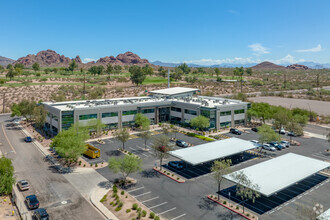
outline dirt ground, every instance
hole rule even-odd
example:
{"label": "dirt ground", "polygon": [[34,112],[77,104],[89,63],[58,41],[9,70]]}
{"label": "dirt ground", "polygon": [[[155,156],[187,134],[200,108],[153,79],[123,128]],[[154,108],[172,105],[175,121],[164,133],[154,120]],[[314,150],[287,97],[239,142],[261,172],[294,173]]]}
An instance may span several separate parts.
{"label": "dirt ground", "polygon": [[[14,220],[19,219],[15,210],[11,203],[11,201],[9,197],[7,196],[0,196],[0,220]],[[14,214],[13,212],[14,210]]]}
{"label": "dirt ground", "polygon": [[319,115],[330,115],[330,102],[321,101],[304,99],[285,98],[277,97],[252,97],[248,100],[255,102],[264,102],[268,103],[272,105],[281,106],[288,108],[294,108],[296,107],[316,112]]}

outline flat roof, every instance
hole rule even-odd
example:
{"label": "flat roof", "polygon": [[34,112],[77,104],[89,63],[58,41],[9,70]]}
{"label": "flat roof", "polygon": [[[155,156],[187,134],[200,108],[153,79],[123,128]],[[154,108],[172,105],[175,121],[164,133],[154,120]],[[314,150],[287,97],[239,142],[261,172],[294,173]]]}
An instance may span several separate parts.
{"label": "flat roof", "polygon": [[221,140],[208,143],[192,147],[171,151],[170,150],[169,154],[190,164],[195,165],[203,163],[212,161],[218,159],[223,158],[239,153],[252,149],[257,148],[254,144],[249,141],[237,138],[229,138],[227,139]]}
{"label": "flat roof", "polygon": [[327,210],[321,214],[316,218],[319,220],[330,220],[330,209]]}
{"label": "flat roof", "polygon": [[233,176],[239,172],[244,172],[245,174],[253,184],[257,184],[259,188],[257,191],[267,197],[292,185],[322,170],[330,166],[330,163],[311,158],[304,156],[292,153],[288,153],[286,154],[269,160],[234,172],[223,177],[235,183],[239,181]]}
{"label": "flat roof", "polygon": [[174,88],[170,88],[162,89],[158,90],[150,91],[150,93],[155,94],[170,95],[174,95],[179,94],[192,92],[199,91],[199,89],[190,88],[182,87],[172,87]]}

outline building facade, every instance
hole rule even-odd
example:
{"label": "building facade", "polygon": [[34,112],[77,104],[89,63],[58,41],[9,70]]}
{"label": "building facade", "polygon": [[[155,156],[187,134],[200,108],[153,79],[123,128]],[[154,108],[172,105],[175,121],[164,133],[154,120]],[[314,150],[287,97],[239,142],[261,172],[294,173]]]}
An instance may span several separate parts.
{"label": "building facade", "polygon": [[161,90],[151,91],[149,96],[124,98],[76,101],[58,102],[46,102],[42,103],[46,109],[47,113],[45,128],[54,134],[56,134],[63,129],[68,129],[74,123],[86,124],[93,119],[97,119],[106,125],[106,129],[113,129],[134,126],[135,114],[141,113],[148,117],[153,125],[162,122],[167,122],[188,125],[191,119],[199,115],[202,115],[210,119],[210,129],[219,129],[222,127],[227,127],[246,124],[247,116],[247,111],[249,103],[236,100],[204,96],[195,96],[199,89],[176,87]]}

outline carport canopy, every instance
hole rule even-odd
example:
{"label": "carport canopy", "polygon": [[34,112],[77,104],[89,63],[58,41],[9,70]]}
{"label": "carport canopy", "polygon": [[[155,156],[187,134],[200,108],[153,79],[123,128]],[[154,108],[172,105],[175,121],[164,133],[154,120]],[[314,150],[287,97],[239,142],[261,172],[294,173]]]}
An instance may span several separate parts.
{"label": "carport canopy", "polygon": [[329,167],[330,163],[319,160],[296,154],[292,153],[288,153],[286,154],[269,160],[234,172],[223,177],[235,183],[239,183],[239,180],[235,178],[235,174],[242,172],[246,175],[253,185],[258,185],[258,189],[254,189],[261,194],[268,197],[298,182],[320,171]]}
{"label": "carport canopy", "polygon": [[212,161],[218,159],[224,158],[233,155],[252,149],[256,148],[258,147],[251,142],[237,138],[230,138],[222,140],[199,145],[197,146],[171,151],[168,153],[172,156],[182,160],[190,164],[195,165]]}

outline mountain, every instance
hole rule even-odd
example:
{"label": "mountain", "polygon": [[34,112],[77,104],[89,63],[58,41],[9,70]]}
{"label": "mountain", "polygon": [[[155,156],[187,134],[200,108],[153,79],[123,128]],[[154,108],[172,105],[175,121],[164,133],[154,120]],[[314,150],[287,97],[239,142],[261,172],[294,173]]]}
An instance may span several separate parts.
{"label": "mountain", "polygon": [[154,61],[150,63],[157,66],[170,67],[176,67],[180,65],[180,63],[167,63],[160,61]]}
{"label": "mountain", "polygon": [[5,67],[9,64],[11,64],[15,62],[15,60],[8,58],[0,56],[0,65],[4,66]]}
{"label": "mountain", "polygon": [[[73,59],[66,57],[63,55],[61,55],[52,50],[48,49],[43,51],[38,52],[35,56],[34,54],[30,54],[24,57],[19,58],[15,63],[21,63],[25,66],[30,67],[36,62],[41,66],[58,66],[56,67],[63,66],[68,66],[68,65]],[[80,64],[81,66],[82,62],[79,56],[76,56],[74,59],[77,63],[78,65]]]}
{"label": "mountain", "polygon": [[310,68],[304,65],[298,64],[292,64],[286,67],[287,69],[296,70],[306,70]]}
{"label": "mountain", "polygon": [[259,70],[284,70],[285,68],[284,66],[278,65],[275,64],[267,61],[265,61],[263,62],[251,67],[252,69]]}
{"label": "mountain", "polygon": [[90,62],[87,64],[98,64],[105,65],[109,64],[116,65],[138,65],[143,66],[147,64],[150,64],[148,60],[146,59],[141,59],[138,55],[129,51],[122,54],[117,55],[117,57],[112,56],[108,56],[101,58],[95,62]]}

